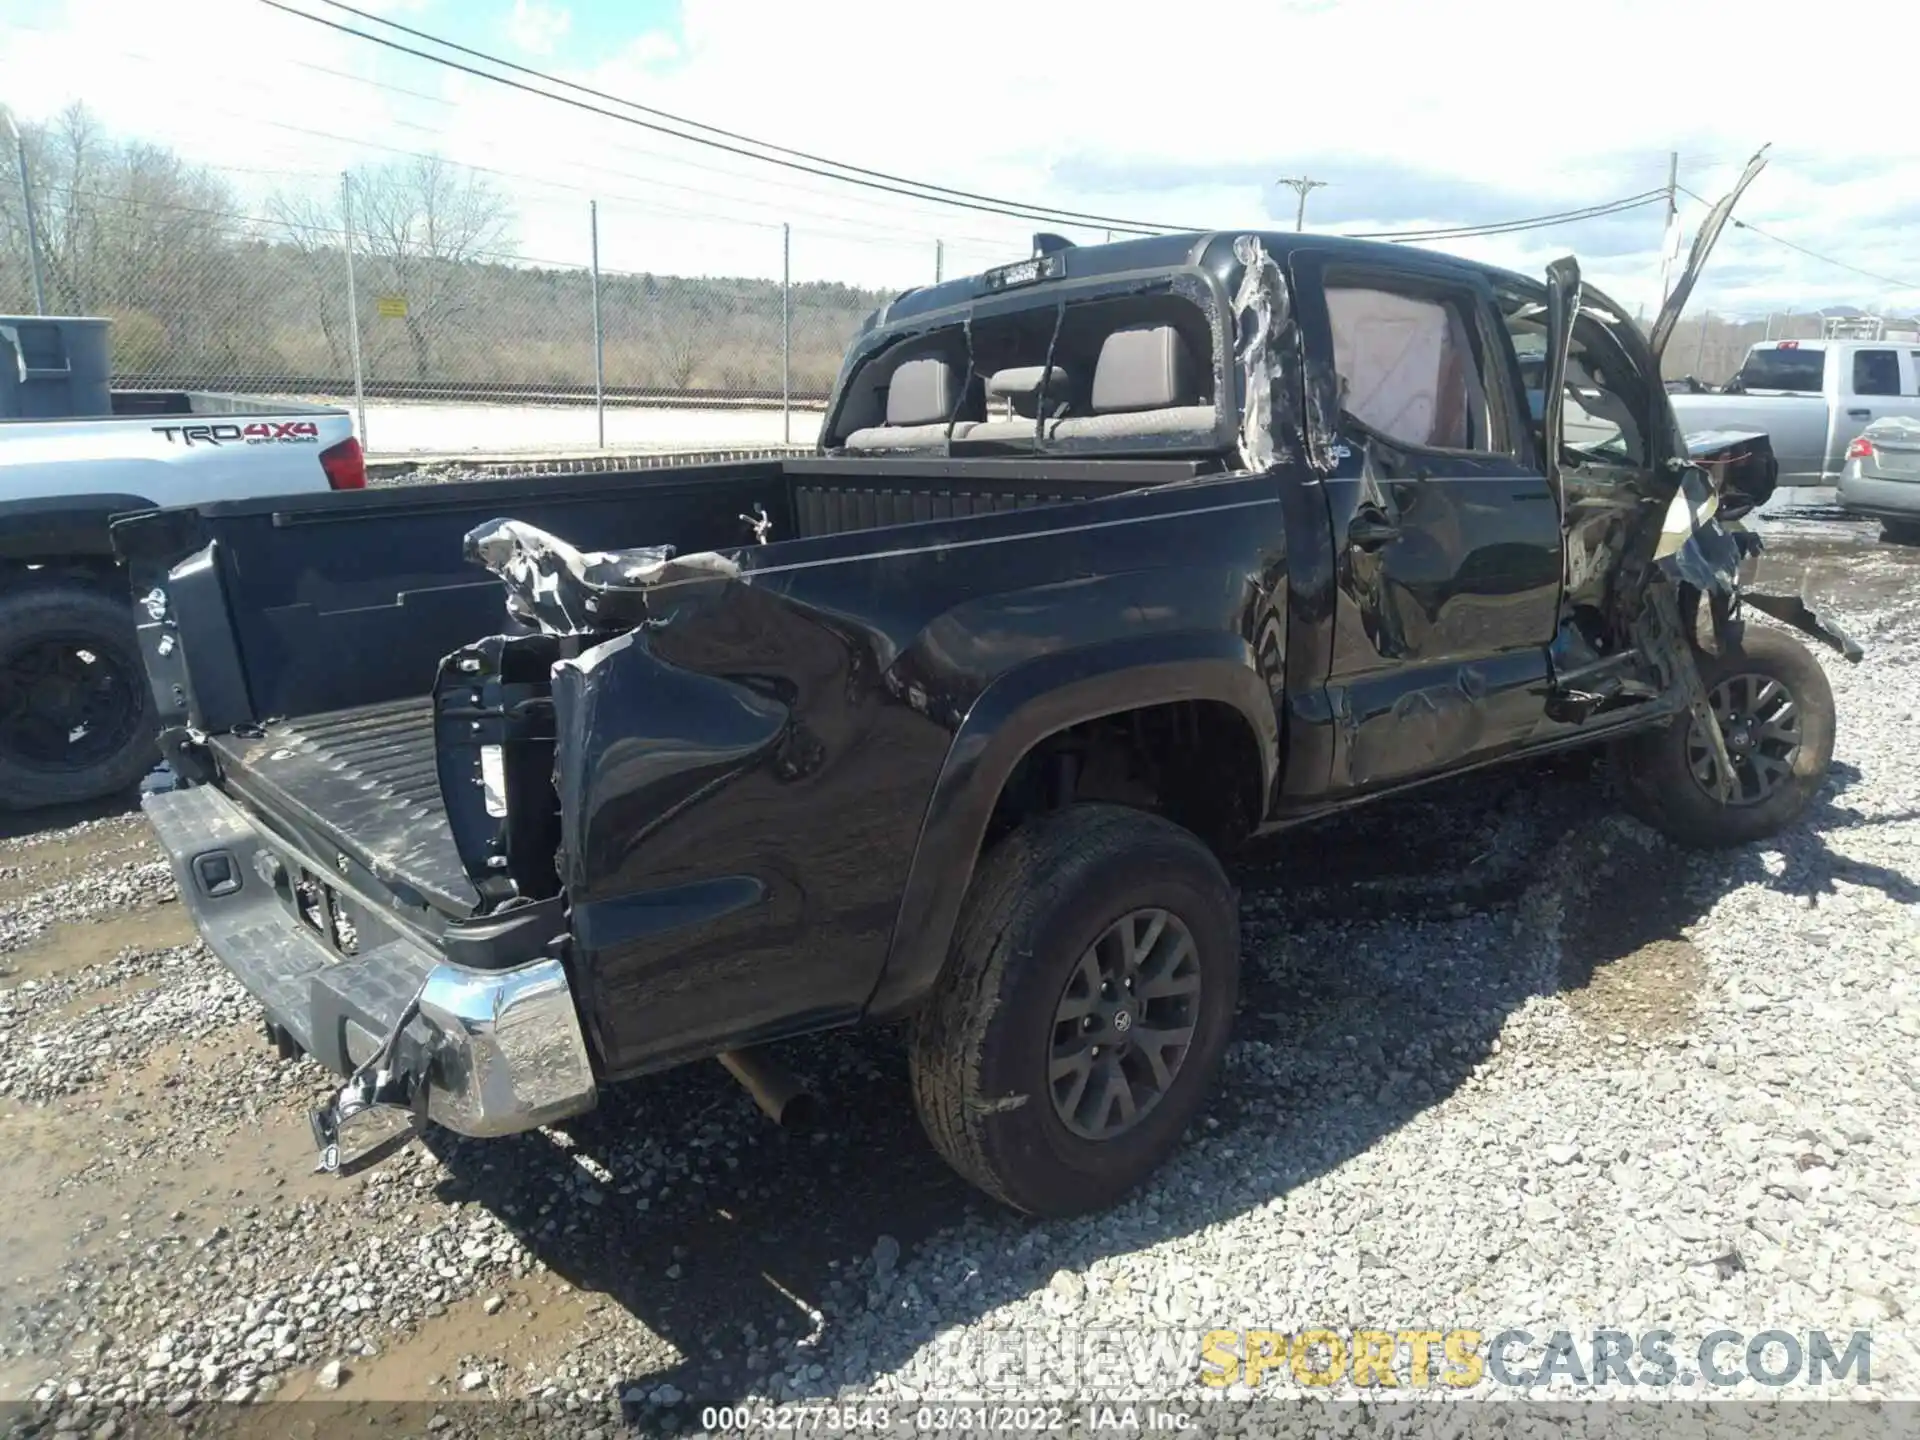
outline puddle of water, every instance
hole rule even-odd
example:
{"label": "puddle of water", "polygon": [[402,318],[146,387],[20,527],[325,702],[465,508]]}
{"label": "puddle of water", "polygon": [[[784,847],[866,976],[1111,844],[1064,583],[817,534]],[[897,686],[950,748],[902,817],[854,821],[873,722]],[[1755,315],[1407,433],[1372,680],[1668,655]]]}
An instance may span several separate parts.
{"label": "puddle of water", "polygon": [[[164,1080],[170,1071],[204,1068],[214,1052],[232,1045],[217,1041],[163,1047],[109,1095],[75,1096],[44,1106],[18,1106],[0,1114],[0,1213],[9,1217],[0,1231],[0,1287],[23,1302],[51,1293],[65,1257],[177,1235],[195,1238],[230,1220],[237,1204],[279,1205],[306,1198],[350,1200],[359,1187],[313,1171],[312,1138],[302,1115],[292,1110],[272,1112],[226,1136],[212,1152],[183,1148],[176,1158],[163,1149],[120,1168],[101,1168],[96,1161],[134,1148],[135,1142],[183,1132],[206,1119],[189,1112],[195,1101],[173,1098]],[[119,1239],[124,1230],[134,1231],[136,1243]]]}
{"label": "puddle of water", "polygon": [[486,1296],[467,1297],[447,1307],[443,1314],[425,1319],[410,1335],[372,1357],[340,1356],[349,1374],[340,1388],[332,1393],[317,1387],[318,1366],[287,1377],[276,1396],[282,1400],[331,1397],[359,1401],[397,1401],[439,1397],[483,1399],[498,1395],[498,1390],[460,1391],[459,1378],[479,1360],[498,1379],[529,1368],[548,1372],[577,1342],[577,1334],[590,1309],[608,1302],[537,1276],[504,1284],[495,1292],[505,1303],[494,1315],[485,1311]]}

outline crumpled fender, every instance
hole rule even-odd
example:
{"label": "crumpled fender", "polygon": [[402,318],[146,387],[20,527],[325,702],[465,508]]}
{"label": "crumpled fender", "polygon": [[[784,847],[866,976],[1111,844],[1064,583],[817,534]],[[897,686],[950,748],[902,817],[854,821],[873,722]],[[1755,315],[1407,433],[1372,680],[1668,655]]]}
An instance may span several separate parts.
{"label": "crumpled fender", "polygon": [[1722,629],[1736,620],[1739,606],[1746,603],[1821,642],[1855,664],[1863,658],[1863,648],[1840,628],[1822,616],[1805,598],[1743,589],[1740,580],[1741,562],[1763,548],[1761,536],[1745,529],[1731,529],[1723,522],[1722,495],[1704,470],[1696,465],[1682,469],[1681,482],[1670,504],[1653,559],[1668,580],[1691,587],[1712,601],[1715,621]]}
{"label": "crumpled fender", "polygon": [[679,558],[671,544],[609,552],[581,551],[535,526],[509,519],[493,519],[469,531],[462,544],[465,558],[497,575],[507,586],[509,615],[553,635],[629,629],[647,620],[647,595],[664,585],[697,578],[738,578],[739,563],[715,552],[699,552]]}

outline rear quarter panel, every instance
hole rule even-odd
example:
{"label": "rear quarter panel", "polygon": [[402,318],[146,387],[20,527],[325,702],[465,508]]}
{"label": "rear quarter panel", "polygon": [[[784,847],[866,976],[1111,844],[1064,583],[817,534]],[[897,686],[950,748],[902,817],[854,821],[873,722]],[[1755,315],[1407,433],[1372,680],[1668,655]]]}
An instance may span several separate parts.
{"label": "rear quarter panel", "polygon": [[[1284,624],[1284,534],[1275,480],[1265,477],[1185,485],[1098,501],[770,546],[747,554],[753,569],[740,581],[704,581],[661,596],[654,623],[555,670],[565,880],[575,907],[577,985],[608,1072],[632,1073],[737,1044],[858,1018],[882,979],[931,806],[958,734],[981,746],[1075,684],[1090,680],[1090,715],[1183,697],[1147,664],[1148,655],[1202,654],[1220,694],[1265,710],[1270,735],[1280,675],[1254,685],[1253,637],[1275,605]],[[1042,666],[1047,680],[979,735],[967,723],[988,695]],[[966,781],[988,806],[1018,754],[1005,753]],[[964,889],[973,858],[966,816],[950,882]],[[1089,715],[1057,711],[1037,730],[1045,734]],[[1117,639],[1140,645],[1130,660],[1112,650]]]}

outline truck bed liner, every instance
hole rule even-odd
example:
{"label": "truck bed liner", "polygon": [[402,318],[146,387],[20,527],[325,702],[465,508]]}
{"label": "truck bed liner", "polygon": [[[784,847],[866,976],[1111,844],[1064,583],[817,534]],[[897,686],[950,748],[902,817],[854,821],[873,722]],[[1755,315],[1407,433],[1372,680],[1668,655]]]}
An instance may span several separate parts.
{"label": "truck bed liner", "polygon": [[478,899],[459,859],[440,794],[430,696],[387,702],[271,723],[260,734],[213,736],[229,789],[260,808],[322,834],[385,879],[396,880],[417,890],[435,909],[454,917],[470,915]]}

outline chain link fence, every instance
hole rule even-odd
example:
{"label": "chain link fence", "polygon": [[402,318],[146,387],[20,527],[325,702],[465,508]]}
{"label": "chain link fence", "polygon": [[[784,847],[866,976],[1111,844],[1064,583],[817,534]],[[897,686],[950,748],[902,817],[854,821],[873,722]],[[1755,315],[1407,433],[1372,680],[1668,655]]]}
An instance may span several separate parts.
{"label": "chain link fence", "polygon": [[1717,384],[1729,379],[1739,368],[1752,344],[1770,340],[1821,339],[1824,318],[1819,312],[1783,312],[1757,320],[1730,318],[1706,311],[1696,316],[1683,316],[1662,357],[1663,377],[1672,381],[1689,377]]}
{"label": "chain link fence", "polygon": [[[613,216],[586,202],[538,215],[543,244],[587,258],[563,263],[526,256],[513,245],[513,208],[483,172],[432,156],[281,189],[249,205],[227,177],[148,146],[109,143],[69,128],[38,131],[0,166],[0,313],[32,313],[37,285],[48,312],[110,316],[116,385],[360,401],[361,435],[371,450],[412,451],[810,443],[844,350],[865,316],[903,286],[787,277],[820,271],[809,257],[873,254],[873,273],[927,281],[1019,258],[981,243],[886,239],[769,223],[689,218],[675,238],[714,239],[714,253],[744,273],[728,279],[600,267],[602,253],[644,251],[662,222],[659,214]],[[1756,340],[1818,336],[1822,318],[1813,312],[1745,322],[1702,312],[1684,321],[1664,356],[1667,377],[1724,381]]]}
{"label": "chain link fence", "polygon": [[[0,313],[34,313],[37,287],[48,313],[111,317],[115,385],[126,389],[181,389],[361,401],[363,437],[370,449],[461,451],[605,444],[810,443],[847,345],[866,316],[903,286],[786,277],[814,242],[805,228],[756,224],[745,238],[760,276],[704,277],[601,268],[596,261],[621,224],[583,202],[577,208],[577,247],[588,262],[547,262],[515,251],[499,201],[462,168],[434,158],[242,208],[203,172],[98,173],[53,159],[29,166],[24,196],[17,164],[0,173]],[[931,281],[940,262],[937,241],[901,242],[877,269],[892,276],[915,266]],[[564,421],[524,415],[527,407],[572,411]],[[523,423],[483,413],[481,407],[512,407]],[[735,223],[725,253],[742,254],[742,232]],[[28,245],[26,197],[30,194],[36,234]]]}

